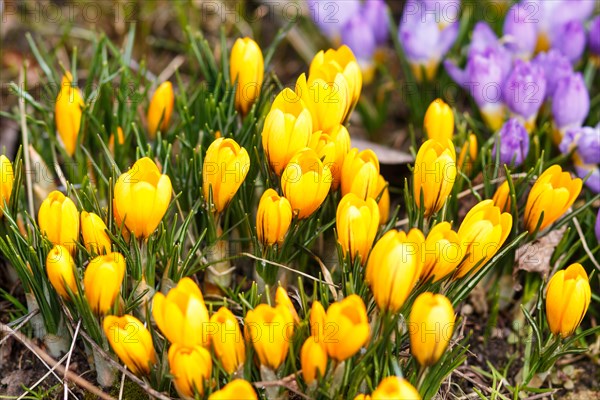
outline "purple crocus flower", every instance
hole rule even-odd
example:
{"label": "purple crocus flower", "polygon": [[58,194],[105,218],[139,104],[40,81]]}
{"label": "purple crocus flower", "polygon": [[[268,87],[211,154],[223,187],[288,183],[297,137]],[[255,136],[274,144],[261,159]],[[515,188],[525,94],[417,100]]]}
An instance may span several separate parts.
{"label": "purple crocus flower", "polygon": [[573,72],[573,67],[567,58],[560,52],[557,50],[553,49],[548,52],[539,53],[536,57],[533,62],[540,66],[544,71],[546,79],[546,98],[550,98],[553,97],[555,91],[558,83],[562,78],[570,76]]}
{"label": "purple crocus flower", "polygon": [[574,20],[564,24],[557,29],[554,40],[552,42],[552,47],[558,50],[568,58],[573,64],[579,59],[585,50],[586,40],[586,34],[583,25],[580,21]]}
{"label": "purple crocus flower", "polygon": [[421,69],[424,68],[429,79],[433,77],[441,60],[453,44],[458,34],[458,23],[453,23],[440,30],[435,14],[425,13],[425,7],[422,3],[415,0],[409,0],[405,6],[404,13],[400,25],[398,35],[399,40],[403,47],[407,58],[412,67],[417,79],[421,78]]}
{"label": "purple crocus flower", "polygon": [[600,56],[600,14],[591,21],[589,29],[589,47],[591,52],[596,55]]}
{"label": "purple crocus flower", "polygon": [[577,149],[577,154],[584,164],[600,164],[600,125],[595,128],[591,127],[582,127],[570,129],[567,130],[559,146],[559,150],[564,154],[567,154],[575,148]]}
{"label": "purple crocus flower", "polygon": [[502,90],[503,74],[502,57],[497,51],[496,47],[490,47],[483,51],[470,53],[465,69],[461,70],[458,66],[449,60],[444,61],[444,65],[448,73],[457,83],[471,94],[478,106],[488,126],[494,130],[500,129],[504,119],[504,106],[502,102]]}
{"label": "purple crocus flower", "polygon": [[339,40],[342,27],[355,15],[360,13],[361,0],[307,0],[310,15],[315,23],[324,34],[332,40]]}
{"label": "purple crocus flower", "polygon": [[384,0],[366,0],[363,6],[362,13],[363,16],[371,28],[377,47],[385,44],[388,39],[389,34],[388,25],[387,7]]}
{"label": "purple crocus flower", "polygon": [[595,234],[598,241],[600,242],[600,210],[599,208],[598,213],[596,219],[595,230]]}
{"label": "purple crocus flower", "polygon": [[582,125],[589,112],[590,106],[590,97],[581,73],[574,73],[562,79],[558,82],[552,101],[552,112],[555,124],[559,131],[564,132],[569,128],[578,127]]}
{"label": "purple crocus flower", "polygon": [[436,21],[440,27],[442,29],[452,24],[459,22],[459,18],[461,6],[460,0],[421,0],[422,8],[425,13],[433,13],[436,17]]}
{"label": "purple crocus flower", "polygon": [[594,193],[600,193],[600,168],[595,164],[586,164],[578,165],[576,162],[575,169],[577,176],[584,180],[587,176],[587,180],[585,180],[584,185],[590,189]]}
{"label": "purple crocus flower", "polygon": [[503,30],[506,46],[516,57],[524,59],[529,59],[535,50],[537,41],[537,30],[535,24],[531,23],[528,17],[529,13],[524,4],[514,4],[509,10],[505,18]]}
{"label": "purple crocus flower", "polygon": [[[500,146],[499,150],[500,154],[500,160],[503,164],[510,165],[520,166],[527,156],[529,149],[529,134],[523,125],[515,118],[510,118],[503,126],[499,133],[499,138]],[[497,144],[495,144],[492,151],[492,155],[495,155],[497,151]]]}
{"label": "purple crocus flower", "polygon": [[543,102],[546,90],[546,81],[544,72],[539,66],[534,63],[517,60],[512,71],[503,86],[503,98],[510,111],[524,120],[526,126],[532,125]]}
{"label": "purple crocus flower", "polygon": [[372,63],[372,59],[376,48],[376,41],[370,25],[360,13],[353,16],[343,27],[341,31],[341,37],[342,43],[348,46],[353,52],[361,65],[362,67]]}
{"label": "purple crocus flower", "polygon": [[469,46],[468,57],[472,57],[476,54],[488,53],[492,52],[496,54],[502,71],[502,80],[504,80],[508,75],[512,68],[512,56],[510,52],[499,40],[489,25],[485,22],[478,22],[475,26],[472,35],[472,39]]}

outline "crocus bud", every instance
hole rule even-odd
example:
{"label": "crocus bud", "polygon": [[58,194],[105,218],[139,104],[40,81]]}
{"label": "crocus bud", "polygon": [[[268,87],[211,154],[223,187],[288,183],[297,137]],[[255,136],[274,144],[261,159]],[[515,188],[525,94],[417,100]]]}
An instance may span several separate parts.
{"label": "crocus bud", "polygon": [[354,355],[368,342],[370,333],[370,328],[365,305],[363,301],[359,296],[353,294],[340,301],[330,305],[327,311],[325,323],[325,332],[328,338],[323,338],[326,348],[329,357],[339,362],[343,361]]}
{"label": "crocus bud", "polygon": [[535,50],[537,41],[537,32],[536,25],[532,23],[528,18],[527,3],[519,3],[513,5],[509,10],[505,18],[503,30],[506,47],[517,57],[523,59],[529,59]]}
{"label": "crocus bud", "polygon": [[430,104],[425,114],[424,123],[424,129],[429,139],[435,139],[443,141],[452,140],[454,131],[454,117],[452,109],[441,99],[438,98]]}
{"label": "crocus bud", "polygon": [[341,190],[343,196],[349,193],[353,193],[364,200],[369,197],[373,198],[377,198],[377,182],[380,171],[379,161],[376,154],[372,150],[368,149],[359,152],[355,147],[346,155],[342,169]]}
{"label": "crocus bud", "polygon": [[[356,58],[350,47],[344,45],[336,50],[331,48],[325,52],[321,51],[317,53],[310,64],[309,75],[309,81],[320,78],[328,82],[334,82],[336,78],[337,74],[341,73],[346,80],[348,91],[348,109],[342,120],[343,121],[347,120],[349,114],[354,108],[359,99],[362,88],[362,74]],[[370,43],[365,40],[361,41],[360,51],[374,52],[374,41]],[[347,24],[351,27],[343,29],[359,29],[358,32],[363,28],[359,27],[353,27],[356,16]],[[366,33],[360,33],[364,39],[370,35],[368,28]],[[327,131],[333,128],[326,129],[322,128]],[[324,98],[322,101],[327,102]]]}
{"label": "crocus bud", "polygon": [[567,58],[560,52],[557,50],[553,49],[548,52],[539,53],[536,57],[533,62],[540,67],[544,71],[544,75],[546,79],[546,98],[550,99],[554,98],[554,94],[556,90],[559,81],[566,77],[573,75],[573,67]]}
{"label": "crocus bud", "polygon": [[552,277],[548,283],[546,297],[546,314],[550,331],[554,334],[565,338],[573,334],[583,319],[590,303],[591,297],[591,290],[587,273],[581,264],[576,263],[571,265],[564,270],[559,271]]}
{"label": "crocus bud", "polygon": [[423,282],[427,282],[431,278],[433,283],[439,281],[453,272],[462,260],[464,256],[459,237],[456,232],[452,230],[450,223],[444,221],[434,226],[428,234],[424,246],[424,261],[420,277]]}
{"label": "crocus bud", "polygon": [[314,76],[309,76],[308,81],[305,74],[300,75],[296,83],[295,91],[302,99],[311,112],[313,128],[313,132],[321,130],[327,132],[331,131],[343,122],[349,111],[352,99],[352,93],[345,77],[336,67],[329,63],[319,66],[319,73]]}
{"label": "crocus bud", "polygon": [[586,33],[581,21],[573,20],[558,27],[552,42],[552,47],[558,50],[568,58],[573,63],[577,62],[584,52],[586,44]]}
{"label": "crocus bud", "polygon": [[362,13],[357,13],[342,27],[341,34],[341,40],[343,44],[351,49],[356,57],[361,73],[361,82],[369,83],[373,80],[375,66],[374,59],[377,45],[373,31],[368,21]]}
{"label": "crocus bud", "polygon": [[480,269],[495,255],[506,240],[512,228],[512,218],[511,214],[505,212],[501,212],[500,208],[496,207],[491,199],[482,201],[473,207],[467,214],[459,227],[458,234],[465,257],[458,267],[455,278],[461,278],[471,271],[474,273]]}
{"label": "crocus bud", "polygon": [[[458,160],[458,168],[462,171],[467,171],[468,174],[473,168],[473,165],[477,159],[479,149],[478,145],[477,136],[471,132],[463,145],[460,152]],[[465,163],[466,159],[470,162]]]}
{"label": "crocus bud", "polygon": [[308,385],[312,384],[319,376],[323,377],[327,367],[327,354],[323,344],[319,339],[311,335],[304,343],[300,352],[300,358],[303,378]]}
{"label": "crocus bud", "polygon": [[501,163],[511,166],[513,165],[516,167],[520,166],[526,158],[529,151],[529,134],[523,125],[515,118],[511,118],[506,122],[498,133],[499,139],[499,150],[498,147],[498,143],[496,142],[492,150],[492,157],[496,157],[499,151],[499,158]]}
{"label": "crocus bud", "polygon": [[279,176],[290,160],[298,151],[308,146],[312,132],[312,120],[311,113],[299,96],[289,88],[287,88],[277,95],[265,120],[262,133],[262,143],[265,154],[273,171]]}
{"label": "crocus bud", "polygon": [[588,40],[590,52],[596,57],[600,56],[600,14],[591,21],[589,28],[589,33]]}
{"label": "crocus bud", "polygon": [[242,115],[246,115],[260,94],[262,84],[264,75],[264,61],[262,51],[256,42],[249,38],[237,38],[231,51],[230,62],[230,79],[232,84],[237,82],[236,95],[236,108]]}
{"label": "crocus bud", "polygon": [[52,191],[42,203],[38,215],[38,224],[41,233],[46,236],[51,243],[57,245],[61,245],[67,248],[74,254],[79,236],[79,213],[76,206],[72,200],[58,191]]}
{"label": "crocus bud", "polygon": [[170,202],[172,190],[171,179],[166,175],[162,174],[156,164],[149,157],[144,157],[135,162],[131,169],[119,177],[114,188],[114,214],[119,216],[129,231],[139,238],[147,238],[155,231],[166,212]]}
{"label": "crocus bud", "polygon": [[362,14],[369,25],[373,34],[377,46],[384,45],[388,39],[389,33],[387,11],[387,6],[384,0],[366,0],[363,5]]}
{"label": "crocus bud", "polygon": [[[542,231],[565,213],[572,205],[580,193],[582,186],[582,181],[578,178],[572,179],[569,172],[563,172],[559,165],[553,165],[538,177],[528,196],[525,208],[524,220],[525,226],[529,233],[533,234],[539,222],[539,230]],[[539,221],[543,214],[543,219]]]}
{"label": "crocus bud", "polygon": [[240,366],[246,361],[244,340],[237,320],[231,311],[222,306],[218,311],[211,316],[210,321],[213,333],[209,336],[216,356],[227,373],[232,374],[237,371]]}
{"label": "crocus bud", "polygon": [[287,355],[294,328],[293,318],[287,306],[279,305],[272,307],[266,304],[260,304],[255,308],[247,312],[245,320],[245,334],[247,341],[251,342],[257,354],[261,365],[265,366],[273,370],[277,370],[284,361]]}
{"label": "crocus bud", "polygon": [[205,331],[205,326],[209,321],[209,314],[204,302],[202,294],[197,284],[191,279],[186,277],[180,280],[176,287],[170,290],[166,296],[159,292],[154,295],[152,307],[152,314],[157,325],[161,331],[171,343],[177,343],[189,347],[193,347],[197,345],[209,345],[209,339]]}
{"label": "crocus bud", "polygon": [[[420,81],[424,79],[431,80],[434,78],[439,64],[441,60],[452,46],[458,35],[458,30],[459,26],[458,21],[451,22],[443,27],[437,24],[439,20],[434,14],[427,12],[427,7],[424,3],[413,0],[408,0],[405,6],[404,13],[399,28],[398,36],[399,42],[403,45],[404,51],[413,71],[416,79]],[[423,77],[423,69],[426,73]]]}
{"label": "crocus bud", "polygon": [[171,82],[166,81],[158,86],[153,95],[148,110],[147,117],[148,133],[153,140],[159,130],[163,133],[167,130],[171,117],[174,105],[174,94]]}
{"label": "crocus bud", "polygon": [[180,397],[187,400],[193,400],[196,394],[202,395],[204,393],[205,381],[209,380],[212,372],[212,359],[209,351],[200,345],[189,347],[177,343],[173,343],[169,349],[168,356],[170,371],[176,389]]}
{"label": "crocus bud", "polygon": [[[430,139],[422,144],[417,154],[414,166],[413,177],[413,191],[415,200],[417,207],[424,209],[425,217],[435,213],[441,209],[450,193],[454,184],[457,173],[456,162],[456,156],[454,146],[450,140],[440,141],[434,139]],[[423,204],[421,204],[421,196],[423,196]]]}
{"label": "crocus bud", "polygon": [[464,70],[460,70],[454,63],[449,60],[444,61],[444,65],[449,75],[461,86],[471,94],[477,104],[485,122],[492,130],[496,130],[500,128],[504,120],[505,109],[502,99],[502,94],[501,85],[504,79],[503,55],[500,50],[493,48],[489,48],[484,51],[470,53]]}
{"label": "crocus bud", "polygon": [[504,181],[497,189],[492,198],[494,205],[499,208],[503,212],[510,212],[511,208],[510,187],[508,181]]}
{"label": "crocus bud", "polygon": [[282,243],[289,228],[292,220],[292,210],[290,202],[284,197],[279,196],[273,189],[267,189],[263,194],[259,202],[257,213],[256,226],[258,239],[264,246],[269,246]]}
{"label": "crocus bud", "polygon": [[389,185],[382,175],[379,175],[377,183],[376,198],[379,198],[378,204],[379,212],[379,220],[380,226],[384,224],[388,221],[390,213],[390,202]]}
{"label": "crocus bud", "polygon": [[525,62],[521,60],[516,60],[514,67],[503,86],[503,97],[506,104],[512,113],[523,121],[528,129],[533,128],[538,111],[543,103],[546,90],[546,80],[544,72],[536,63]]}
{"label": "crocus bud", "polygon": [[557,85],[552,101],[552,112],[555,124],[558,130],[563,132],[567,129],[581,126],[585,120],[590,110],[590,97],[583,77],[581,73],[574,73],[560,80]]}
{"label": "crocus bud", "polygon": [[281,286],[279,286],[276,291],[275,301],[276,305],[281,305],[287,308],[290,312],[295,323],[297,324],[301,321],[294,306],[290,299],[286,290]]}
{"label": "crocus bud", "polygon": [[326,313],[322,304],[316,299],[311,306],[310,317],[310,324],[311,336],[316,337],[321,343],[324,339],[324,328],[326,317]]}
{"label": "crocus bud", "polygon": [[103,256],[99,256],[91,260],[84,273],[84,281],[85,295],[88,303],[93,312],[100,315],[107,313],[113,305],[120,291],[125,272],[126,266],[125,260],[120,253],[113,252]]}
{"label": "crocus bud", "polygon": [[121,317],[110,315],[104,319],[103,324],[104,332],[112,348],[118,356],[135,375],[148,375],[150,371],[151,366],[157,362],[156,356],[153,345],[151,334],[141,321],[130,315],[125,315]]}
{"label": "crocus bud", "polygon": [[346,156],[350,149],[350,137],[347,128],[343,125],[337,125],[339,126],[329,133],[319,131],[313,132],[308,146],[314,150],[326,166],[328,166],[332,174],[333,180],[331,189],[336,190],[340,186],[343,164]]}
{"label": "crocus bud", "polygon": [[398,312],[413,289],[420,276],[422,270],[424,245],[425,239],[421,231],[413,228],[408,234],[402,231],[390,230],[377,241],[371,252],[366,269],[365,279],[369,284],[376,302],[382,311]]}
{"label": "crocus bud", "polygon": [[443,295],[426,292],[419,295],[415,300],[412,306],[409,320],[411,353],[417,360],[421,366],[426,367],[434,364],[438,361],[445,351],[452,336],[455,320],[455,315],[451,302]]}
{"label": "crocus bud", "polygon": [[408,381],[402,378],[394,376],[390,376],[382,380],[375,391],[371,394],[371,400],[401,399],[406,400],[421,400],[419,393]]}
{"label": "crocus bud", "polygon": [[336,229],[338,237],[338,242],[341,246],[344,256],[349,255],[353,261],[356,256],[360,257],[361,263],[365,264],[370,250],[371,250],[379,225],[380,219],[378,206],[373,198],[368,198],[364,200],[353,193],[349,193],[344,196],[337,207],[336,218]]}
{"label": "crocus bud", "polygon": [[56,128],[58,132],[65,150],[69,156],[73,156],[76,148],[81,123],[82,113],[82,109],[85,105],[82,97],[80,91],[73,82],[73,78],[70,72],[66,72],[61,81],[61,87],[55,105],[55,116]]}
{"label": "crocus bud", "polygon": [[[124,145],[125,141],[125,138],[124,133],[121,127],[117,127],[117,140],[119,145]],[[110,151],[110,152],[114,154],[115,150],[115,135],[111,133],[110,137],[109,138],[108,147]]]}
{"label": "crocus bud", "polygon": [[0,219],[3,215],[4,206],[8,205],[10,200],[14,182],[14,174],[12,165],[9,159],[4,155],[0,155]]}
{"label": "crocus bud", "polygon": [[327,196],[333,179],[330,169],[321,162],[314,150],[307,148],[298,152],[290,161],[283,172],[281,180],[281,185],[285,196],[290,202],[294,214],[300,219],[306,218],[313,214],[321,205]]}
{"label": "crocus bud", "polygon": [[596,128],[588,127],[580,127],[567,130],[559,146],[562,153],[566,154],[576,148],[577,152],[583,163],[588,164],[600,164],[600,126],[599,124]]}
{"label": "crocus bud", "polygon": [[210,201],[212,196],[212,204],[217,212],[222,212],[232,199],[242,184],[250,168],[250,158],[245,148],[241,147],[232,139],[219,138],[212,143],[207,150],[204,160],[202,172],[203,185],[202,186],[205,201]]}
{"label": "crocus bud", "polygon": [[223,387],[222,389],[212,393],[207,400],[258,400],[256,393],[252,386],[248,381],[241,379],[235,379]]}
{"label": "crocus bud", "polygon": [[103,220],[95,213],[89,213],[85,211],[81,211],[81,231],[85,247],[90,253],[94,253],[100,255],[111,251],[111,241],[107,233],[107,227]]}
{"label": "crocus bud", "polygon": [[62,246],[56,244],[49,253],[46,260],[46,264],[47,274],[50,282],[57,292],[61,296],[66,300],[70,299],[69,293],[67,287],[74,294],[78,293],[75,274],[75,263],[68,250]]}

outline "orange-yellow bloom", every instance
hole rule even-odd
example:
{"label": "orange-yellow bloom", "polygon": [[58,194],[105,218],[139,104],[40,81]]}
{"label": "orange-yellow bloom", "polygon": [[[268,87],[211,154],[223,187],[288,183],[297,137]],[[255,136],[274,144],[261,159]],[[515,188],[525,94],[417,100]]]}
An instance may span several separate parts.
{"label": "orange-yellow bloom", "polygon": [[411,229],[408,234],[402,231],[390,230],[378,240],[373,248],[366,269],[366,280],[370,285],[376,302],[380,309],[395,312],[399,311],[421,275],[423,259],[422,255],[425,239],[421,231],[417,229]]}
{"label": "orange-yellow bloom", "polygon": [[85,211],[81,211],[81,231],[83,238],[84,244],[88,251],[97,254],[103,254],[106,252],[110,252],[111,248],[111,241],[107,233],[107,227],[103,220],[95,213],[89,213]]}
{"label": "orange-yellow bloom", "polygon": [[512,216],[508,213],[502,213],[500,209],[494,205],[492,200],[484,200],[479,203],[470,210],[465,217],[458,230],[458,234],[465,257],[459,266],[455,278],[461,278],[477,266],[476,271],[483,267],[497,252],[508,237],[512,227]]}
{"label": "orange-yellow bloom", "polygon": [[47,237],[51,243],[61,245],[67,248],[74,254],[79,236],[79,213],[74,202],[59,191],[52,191],[43,202],[39,210],[38,217],[38,221],[40,232]]}
{"label": "orange-yellow bloom", "polygon": [[[569,172],[563,172],[559,165],[553,165],[542,173],[533,186],[529,194],[525,208],[524,220],[526,229],[532,234],[540,222],[539,230],[542,231],[559,218],[571,207],[581,191],[582,185],[582,181],[578,178],[572,179]],[[543,215],[543,219],[539,222]]]}
{"label": "orange-yellow bloom", "polygon": [[494,203],[494,205],[498,207],[501,211],[506,212],[510,212],[511,207],[510,188],[508,180],[502,183],[497,189],[492,199]]}
{"label": "orange-yellow bloom", "polygon": [[171,82],[166,81],[158,86],[153,95],[148,109],[147,118],[148,132],[151,138],[154,139],[159,129],[163,134],[168,128],[174,106],[174,94]]}
{"label": "orange-yellow bloom", "polygon": [[189,400],[193,400],[195,393],[202,395],[204,392],[205,382],[210,378],[212,370],[212,359],[209,351],[200,345],[188,347],[174,342],[169,349],[168,356],[171,376],[173,374],[173,382],[178,393],[183,398]]}
{"label": "orange-yellow bloom", "polygon": [[119,176],[114,188],[114,214],[116,219],[124,221],[126,228],[139,238],[147,238],[155,231],[167,211],[170,202],[172,191],[171,179],[167,176],[161,173],[157,165],[149,157],[144,157],[135,162],[129,171]]}
{"label": "orange-yellow bloom", "polygon": [[276,292],[275,299],[276,305],[281,305],[287,307],[290,312],[292,316],[295,323],[298,324],[300,321],[300,319],[295,308],[288,295],[286,290],[282,286],[278,286]]}
{"label": "orange-yellow bloom", "polygon": [[56,244],[49,253],[46,262],[47,275],[52,285],[55,289],[65,300],[69,300],[70,298],[67,288],[74,294],[78,293],[75,274],[75,263],[68,250],[62,246]]}
{"label": "orange-yellow bloom", "polygon": [[148,375],[150,371],[151,366],[157,362],[152,340],[151,334],[141,321],[130,315],[126,315],[119,317],[110,315],[105,318],[103,324],[103,328],[106,336],[112,348],[118,356],[133,373],[137,375]]}
{"label": "orange-yellow bloom", "polygon": [[409,327],[411,350],[412,355],[416,358],[420,365],[425,367],[435,364],[443,354],[446,349],[454,331],[455,315],[451,302],[444,295],[426,292],[419,295],[415,300],[412,307],[409,320]]}
{"label": "orange-yellow bloom", "polygon": [[311,138],[312,130],[312,117],[310,111],[302,100],[295,92],[288,88],[286,88],[276,97],[266,118],[261,136],[264,151],[266,156],[273,171],[279,176],[287,165],[291,158],[300,150],[308,146]]}
{"label": "orange-yellow bloom", "polygon": [[256,226],[258,239],[262,244],[266,246],[283,243],[286,234],[291,224],[292,218],[292,210],[290,202],[284,197],[278,195],[276,191],[272,189],[267,189],[263,194],[259,202],[257,213]]}
{"label": "orange-yellow bloom", "polygon": [[380,218],[379,223],[382,225],[388,221],[390,213],[390,197],[388,185],[389,185],[382,175],[379,175],[377,182],[376,198],[379,198],[378,204],[379,210],[379,214]]}
{"label": "orange-yellow bloom", "polygon": [[431,102],[426,112],[424,120],[424,128],[428,138],[433,139],[446,141],[447,139],[452,140],[454,132],[454,115],[452,109],[441,99],[439,98]]}
{"label": "orange-yellow bloom", "polygon": [[276,371],[284,361],[287,355],[294,328],[294,323],[292,315],[287,307],[283,305],[279,305],[272,307],[266,304],[260,304],[255,309],[248,311],[245,320],[245,335],[247,340],[251,342],[256,352],[261,364]]}
{"label": "orange-yellow bloom", "polygon": [[310,385],[312,383],[317,379],[319,375],[323,378],[327,367],[327,354],[323,345],[317,337],[311,336],[304,342],[300,352],[300,357],[302,369],[302,374],[306,383]]}
{"label": "orange-yellow bloom", "polygon": [[222,306],[218,311],[211,316],[210,320],[212,333],[210,335],[210,339],[216,356],[227,373],[232,374],[237,371],[240,366],[246,361],[244,339],[241,333],[238,321],[231,311]]}
{"label": "orange-yellow bloom", "polygon": [[232,48],[230,58],[230,79],[232,84],[237,83],[236,95],[235,100],[236,104],[236,108],[242,115],[246,115],[255,101],[259,97],[264,75],[264,61],[262,51],[255,41],[247,37],[237,39]]}
{"label": "orange-yellow bloom", "polygon": [[419,392],[406,380],[399,377],[392,376],[382,380],[376,390],[371,394],[371,400],[389,400],[393,399],[412,400],[421,400]]}
{"label": "orange-yellow bloom", "polygon": [[[430,139],[421,146],[417,154],[413,174],[413,182],[414,196],[416,203],[419,208],[424,208],[424,215],[428,216],[440,210],[451,192],[457,175],[456,158],[454,146],[450,140],[440,141],[434,139]],[[421,193],[423,197],[424,204],[421,204]]]}
{"label": "orange-yellow bloom", "polygon": [[572,335],[580,324],[589,306],[591,298],[591,290],[587,273],[580,264],[574,263],[564,270],[559,271],[549,280],[546,296],[546,314],[550,331],[554,334],[559,335],[564,338]]}
{"label": "orange-yellow bloom", "polygon": [[312,116],[313,132],[321,130],[327,132],[331,131],[343,122],[349,111],[349,107],[351,103],[350,90],[346,78],[331,65],[327,64],[322,67],[324,69],[319,75],[311,76],[307,79],[305,74],[300,75],[296,83],[295,91],[302,99],[310,111]]}
{"label": "orange-yellow bloom", "polygon": [[341,301],[331,304],[327,311],[322,340],[326,347],[327,353],[331,358],[339,362],[343,361],[354,355],[368,342],[370,335],[370,328],[365,305],[363,301],[359,296],[352,294]]}
{"label": "orange-yellow bloom", "polygon": [[342,169],[341,184],[342,196],[350,193],[354,193],[359,197],[365,199],[368,197],[376,198],[379,193],[377,193],[378,182],[380,170],[379,161],[375,153],[369,149],[360,152],[355,147],[346,155]]}
{"label": "orange-yellow bloom", "polygon": [[290,161],[282,174],[281,185],[286,198],[289,200],[293,211],[300,219],[307,218],[319,208],[327,196],[332,183],[332,175],[330,169],[322,163],[315,152],[309,148],[305,148],[297,153]]}
{"label": "orange-yellow bloom", "polygon": [[155,294],[153,299],[152,314],[157,325],[161,331],[171,343],[177,343],[189,347],[193,347],[198,344],[209,345],[209,339],[205,330],[206,325],[209,321],[209,315],[201,292],[197,284],[191,279],[186,277],[180,280],[176,287],[170,290],[166,296],[159,292]]}
{"label": "orange-yellow bloom", "polygon": [[3,211],[5,204],[8,205],[10,200],[14,182],[14,174],[12,165],[9,159],[4,155],[0,155],[0,217],[4,216],[3,215]]}
{"label": "orange-yellow bloom", "polygon": [[113,305],[119,293],[124,276],[126,267],[125,260],[120,253],[113,252],[103,256],[99,256],[91,260],[84,274],[84,278],[85,296],[93,312],[97,314],[106,314]]}
{"label": "orange-yellow bloom", "polygon": [[219,138],[212,143],[207,150],[204,160],[202,172],[204,198],[207,202],[211,193],[213,205],[217,212],[222,212],[232,199],[237,192],[246,177],[250,167],[250,158],[245,148],[241,147],[232,139]]}
{"label": "orange-yellow bloom", "polygon": [[66,72],[61,81],[61,87],[55,105],[55,117],[56,127],[66,152],[71,156],[75,153],[81,123],[82,113],[82,109],[85,105],[80,91],[73,82],[73,78],[70,72]]}
{"label": "orange-yellow bloom", "polygon": [[429,232],[425,241],[424,254],[424,262],[421,274],[421,281],[426,281],[433,278],[432,282],[437,282],[455,271],[455,270],[465,256],[457,233],[453,231],[449,222],[444,221],[434,226]]}
{"label": "orange-yellow bloom", "polygon": [[369,253],[371,249],[376,236],[380,221],[378,205],[373,198],[368,198],[364,200],[353,193],[348,193],[343,197],[338,206],[336,214],[336,229],[339,242],[345,255],[349,254],[352,260],[358,255],[363,265],[365,264]]}
{"label": "orange-yellow bloom", "polygon": [[213,393],[209,396],[208,400],[258,400],[256,393],[252,386],[248,381],[241,379],[235,379],[226,385],[220,390]]}

